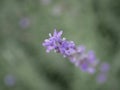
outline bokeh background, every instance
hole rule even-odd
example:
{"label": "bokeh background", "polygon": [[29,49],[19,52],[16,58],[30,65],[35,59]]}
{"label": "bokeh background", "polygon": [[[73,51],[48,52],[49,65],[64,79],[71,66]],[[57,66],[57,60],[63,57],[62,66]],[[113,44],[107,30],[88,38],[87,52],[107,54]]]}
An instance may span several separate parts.
{"label": "bokeh background", "polygon": [[[120,30],[120,0],[0,0],[0,90],[120,90]],[[48,34],[53,32],[54,28],[56,28],[59,30],[63,30],[63,36],[69,40],[73,40],[77,45],[85,45],[88,50],[94,50],[98,59],[102,62],[107,62],[111,66],[105,83],[98,83],[96,80],[96,76],[99,74],[92,75],[82,72],[72,64],[67,60],[69,59],[64,58],[60,55],[53,52],[47,54],[44,47],[42,45],[44,39],[48,38]]]}

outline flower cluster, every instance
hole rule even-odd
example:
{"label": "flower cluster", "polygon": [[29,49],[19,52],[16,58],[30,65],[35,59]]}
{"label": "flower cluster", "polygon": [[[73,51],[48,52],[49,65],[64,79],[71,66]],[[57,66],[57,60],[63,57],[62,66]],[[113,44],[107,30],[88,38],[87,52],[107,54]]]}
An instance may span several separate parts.
{"label": "flower cluster", "polygon": [[103,84],[107,81],[108,77],[108,72],[110,68],[110,64],[106,62],[102,63],[100,65],[99,71],[100,71],[96,79],[96,80],[99,84]]}
{"label": "flower cluster", "polygon": [[87,72],[91,74],[95,73],[95,69],[97,64],[98,64],[98,60],[97,60],[93,51],[89,51],[87,54],[85,51],[85,47],[81,45],[82,46],[76,46],[74,42],[72,41],[65,40],[67,39],[65,38],[60,37],[62,36],[63,31],[59,31],[58,33],[55,28],[53,35],[50,32],[49,37],[50,38],[46,39],[43,43],[43,46],[46,48],[46,52],[51,52],[49,51],[53,50],[58,53],[62,54],[63,56],[68,58],[70,61],[71,62],[83,71]]}
{"label": "flower cluster", "polygon": [[51,33],[49,34],[50,38],[45,40],[45,43],[44,41],[43,46],[47,48],[46,52],[50,52],[52,50],[56,50],[54,51],[60,53],[66,57],[72,55],[73,52],[74,54],[75,50],[75,45],[73,41],[68,41],[64,38],[61,38],[62,32],[63,31],[58,32],[55,30],[53,35],[52,37]]}

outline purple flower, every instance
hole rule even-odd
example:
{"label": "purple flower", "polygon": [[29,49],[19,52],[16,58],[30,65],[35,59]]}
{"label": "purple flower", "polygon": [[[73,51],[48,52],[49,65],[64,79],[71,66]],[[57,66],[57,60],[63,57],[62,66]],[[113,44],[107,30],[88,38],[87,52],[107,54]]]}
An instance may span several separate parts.
{"label": "purple flower", "polygon": [[77,51],[78,53],[82,53],[85,52],[85,46],[81,45],[77,47]]}
{"label": "purple flower", "polygon": [[49,36],[50,38],[45,40],[43,44],[44,48],[45,46],[47,50],[45,51],[50,52],[52,50],[54,50],[59,53],[60,53],[64,56],[68,56],[71,55],[71,52],[72,54],[75,50],[75,46],[74,42],[70,41],[68,41],[64,38],[61,38],[62,32],[64,31],[57,32],[55,28],[53,35],[52,36],[50,32]]}
{"label": "purple flower", "polygon": [[80,67],[82,71],[87,72],[91,74],[95,73],[95,68],[97,64],[96,62],[98,61],[94,58],[94,60],[91,60],[91,56],[90,58],[89,54],[84,54],[86,53],[82,54],[83,55],[80,54],[78,59],[75,63],[75,65],[79,67],[79,69]]}
{"label": "purple flower", "polygon": [[90,63],[94,63],[94,62],[96,59],[95,55],[93,51],[89,51],[88,54],[88,56]]}
{"label": "purple flower", "polygon": [[93,74],[94,74],[96,70],[95,69],[94,67],[89,67],[88,69],[88,73]]}
{"label": "purple flower", "polygon": [[50,52],[52,50],[56,51],[56,52],[61,54],[65,57],[69,58],[70,62],[71,62],[81,69],[82,71],[87,72],[91,74],[95,73],[95,69],[98,63],[98,59],[97,61],[95,55],[93,51],[89,51],[88,53],[85,53],[85,47],[82,45],[78,46],[77,47],[73,41],[69,41],[64,38],[61,37],[63,32],[63,31],[58,32],[58,30],[57,32],[55,28],[53,35],[51,33],[49,34],[49,38],[47,39],[43,42],[43,46],[46,48],[46,52]]}
{"label": "purple flower", "polygon": [[30,26],[30,22],[29,18],[25,17],[24,17],[20,19],[19,24],[21,28],[25,29],[29,27]]}
{"label": "purple flower", "polygon": [[54,41],[51,39],[46,39],[43,44],[43,46],[47,48],[46,51],[46,52],[50,52],[51,50],[55,49],[56,45],[55,41]]}
{"label": "purple flower", "polygon": [[109,71],[110,67],[110,66],[107,62],[103,62],[105,63],[102,63],[100,67],[100,71],[105,73]]}
{"label": "purple flower", "polygon": [[75,45],[73,41],[69,41],[63,40],[65,41],[62,41],[60,48],[61,55],[62,54],[66,56],[69,56],[73,54],[75,51]]}
{"label": "purple flower", "polygon": [[[57,38],[61,38],[61,36],[63,32],[64,31],[57,32],[55,28],[54,32],[53,37]],[[48,35],[51,37],[51,34]]]}
{"label": "purple flower", "polygon": [[96,79],[97,83],[101,84],[105,83],[107,79],[107,75],[103,73],[102,73],[98,75]]}
{"label": "purple flower", "polygon": [[16,80],[14,76],[9,74],[7,75],[6,75],[4,79],[4,83],[8,86],[14,86],[16,82]]}

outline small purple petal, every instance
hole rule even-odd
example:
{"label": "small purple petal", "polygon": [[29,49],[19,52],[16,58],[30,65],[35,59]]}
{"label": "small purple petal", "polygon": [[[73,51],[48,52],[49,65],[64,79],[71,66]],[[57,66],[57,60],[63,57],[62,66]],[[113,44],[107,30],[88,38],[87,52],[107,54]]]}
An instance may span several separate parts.
{"label": "small purple petal", "polygon": [[57,32],[55,28],[54,30],[53,37],[58,38],[60,38],[63,32],[64,31]]}
{"label": "small purple petal", "polygon": [[83,65],[82,63],[80,67],[82,71],[87,71],[88,67],[88,64],[87,63],[83,63]]}
{"label": "small purple petal", "polygon": [[89,51],[88,54],[88,58],[91,63],[93,63],[94,62],[96,58],[94,52],[93,51]]}
{"label": "small purple petal", "polygon": [[93,68],[89,67],[91,68],[88,68],[88,73],[93,74],[95,73],[95,68],[91,67]]}
{"label": "small purple petal", "polygon": [[75,63],[76,62],[76,58],[72,57],[74,58],[70,58],[70,62]]}
{"label": "small purple petal", "polygon": [[58,33],[55,28],[54,31],[53,36],[56,36]]}
{"label": "small purple petal", "polygon": [[82,53],[85,51],[85,47],[83,46],[78,46],[77,48],[77,52]]}
{"label": "small purple petal", "polygon": [[59,33],[58,31],[58,37],[62,37],[61,36],[63,32],[64,31],[60,31]]}

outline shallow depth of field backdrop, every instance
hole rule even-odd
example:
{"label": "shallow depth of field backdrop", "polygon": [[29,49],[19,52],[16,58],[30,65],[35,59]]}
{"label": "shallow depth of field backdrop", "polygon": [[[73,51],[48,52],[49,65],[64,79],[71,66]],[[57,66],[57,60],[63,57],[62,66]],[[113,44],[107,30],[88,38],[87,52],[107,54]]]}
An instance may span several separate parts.
{"label": "shallow depth of field backdrop", "polygon": [[[0,90],[120,90],[120,30],[120,0],[0,0]],[[108,62],[110,65],[110,71],[108,72],[108,76],[106,82],[102,84],[96,82],[96,75],[90,75],[81,71],[80,69],[76,67],[67,60],[69,59],[64,58],[60,55],[53,52],[47,54],[44,47],[42,46],[42,42],[48,37],[48,33],[52,33],[54,28],[56,28],[59,30],[63,30],[63,36],[69,40],[73,40],[77,45],[81,44],[86,46],[87,50],[94,50],[100,62]]]}

